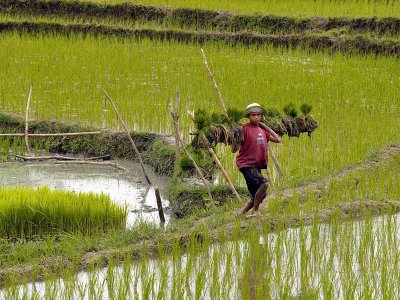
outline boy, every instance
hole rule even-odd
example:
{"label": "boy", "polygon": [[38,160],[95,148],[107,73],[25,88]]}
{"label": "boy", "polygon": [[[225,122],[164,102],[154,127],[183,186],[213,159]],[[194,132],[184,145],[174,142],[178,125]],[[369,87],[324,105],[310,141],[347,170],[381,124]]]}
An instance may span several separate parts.
{"label": "boy", "polygon": [[238,216],[243,215],[253,207],[252,217],[260,216],[259,210],[259,206],[266,196],[268,184],[266,178],[263,177],[261,173],[261,169],[266,169],[268,161],[268,141],[279,143],[283,140],[270,128],[261,122],[262,116],[265,115],[266,111],[262,106],[257,103],[252,103],[246,107],[246,111],[245,116],[249,119],[249,123],[242,126],[243,132],[243,141],[239,147],[232,147],[232,152],[236,153],[239,149],[239,153],[236,159],[236,163],[239,170],[244,176],[247,186],[251,196],[251,200],[239,211]]}

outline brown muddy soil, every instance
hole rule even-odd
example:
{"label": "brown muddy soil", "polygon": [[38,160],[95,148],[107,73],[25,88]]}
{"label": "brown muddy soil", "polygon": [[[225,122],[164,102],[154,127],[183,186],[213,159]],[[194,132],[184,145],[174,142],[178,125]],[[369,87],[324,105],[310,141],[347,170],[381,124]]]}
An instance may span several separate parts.
{"label": "brown muddy soil", "polygon": [[[386,201],[373,201],[369,199],[360,201],[344,202],[328,208],[320,210],[316,213],[302,214],[288,218],[284,216],[274,217],[267,215],[257,218],[244,218],[240,220],[240,228],[243,232],[250,226],[255,226],[261,228],[269,227],[270,230],[283,229],[285,228],[311,224],[315,219],[322,223],[328,222],[333,218],[346,221],[362,218],[363,212],[368,211],[369,215],[380,215],[386,213],[396,213],[400,212],[400,199],[394,199]],[[117,249],[106,249],[95,252],[88,252],[81,259],[79,263],[79,270],[86,270],[91,266],[105,266],[110,259],[117,259],[121,260],[129,254],[135,259],[140,259],[144,244],[146,248],[148,257],[157,257],[158,249],[158,240],[154,239],[146,240],[141,243]],[[42,259],[38,266],[34,267],[30,265],[20,266],[4,269],[0,269],[0,288],[4,282],[5,279],[10,278],[10,273],[18,282],[37,281],[43,280],[46,272],[58,273],[62,268],[75,266],[67,257],[56,256],[52,255]],[[396,144],[388,147],[379,152],[372,158],[348,168],[328,178],[300,187],[286,190],[272,194],[283,196],[288,199],[296,193],[300,198],[305,195],[306,190],[311,189],[318,193],[325,184],[331,179],[344,177],[354,170],[368,170],[379,164],[382,164],[394,154],[400,152],[400,144]],[[161,237],[163,240],[172,242],[178,240],[182,247],[186,247],[192,235],[201,236],[202,232],[193,232],[193,230],[187,230],[184,232],[166,233]],[[235,230],[237,230],[237,220],[227,222],[216,229],[212,229],[209,233],[212,242],[218,242],[220,233],[223,232],[225,237],[233,236]],[[190,227],[197,228],[203,224],[207,224],[213,216],[208,216],[197,221]],[[229,212],[225,214],[230,214],[234,212]]]}

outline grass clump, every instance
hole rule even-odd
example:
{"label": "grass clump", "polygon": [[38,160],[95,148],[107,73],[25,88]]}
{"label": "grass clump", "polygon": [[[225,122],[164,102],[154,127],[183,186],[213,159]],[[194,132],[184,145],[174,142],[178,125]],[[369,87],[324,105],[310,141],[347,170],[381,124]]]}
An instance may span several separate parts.
{"label": "grass clump", "polygon": [[113,204],[108,196],[102,195],[96,195],[92,193],[87,194],[62,191],[52,191],[46,187],[41,187],[36,190],[34,189],[10,188],[0,188],[0,236],[8,238],[31,238],[36,235],[51,233],[68,232],[77,234],[90,235],[99,232],[106,232],[111,229],[116,228],[124,228],[126,221],[126,213],[125,208]]}

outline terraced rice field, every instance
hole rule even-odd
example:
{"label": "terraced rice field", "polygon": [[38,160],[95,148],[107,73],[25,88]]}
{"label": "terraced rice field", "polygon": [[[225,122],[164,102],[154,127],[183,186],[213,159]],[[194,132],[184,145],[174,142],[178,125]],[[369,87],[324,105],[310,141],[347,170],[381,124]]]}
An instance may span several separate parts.
{"label": "terraced rice field", "polygon": [[[263,209],[267,217],[260,220],[237,220],[232,216],[241,203],[232,203],[222,208],[210,208],[186,220],[173,222],[166,231],[136,239],[134,248],[129,242],[130,232],[124,232],[124,239],[95,249],[100,257],[106,257],[114,264],[124,260],[123,279],[135,281],[140,289],[133,292],[109,271],[107,294],[124,298],[127,294],[142,298],[218,298],[223,295],[232,295],[247,299],[285,298],[301,295],[307,298],[394,298],[398,296],[397,279],[389,274],[398,267],[399,252],[397,218],[390,216],[399,210],[400,191],[396,183],[399,179],[400,77],[400,20],[396,14],[399,9],[397,1],[252,1],[245,6],[238,1],[199,2],[195,1],[143,1],[135,4],[156,5],[143,7],[132,4],[119,6],[118,2],[46,2],[42,5],[54,5],[54,10],[41,11],[32,3],[13,1],[0,5],[0,109],[4,112],[24,114],[29,87],[33,83],[32,118],[61,120],[101,128],[120,129],[111,107],[105,107],[104,89],[116,102],[130,130],[173,134],[173,125],[167,105],[179,90],[181,97],[180,124],[185,141],[189,142],[194,125],[185,111],[205,108],[211,112],[221,112],[219,101],[203,63],[200,48],[204,50],[227,107],[242,109],[253,101],[281,111],[290,102],[297,107],[304,103],[312,105],[311,113],[320,125],[311,137],[285,138],[282,145],[271,146],[286,175],[283,182],[276,181],[275,189]],[[215,150],[237,186],[245,185],[235,166],[229,148],[222,146]],[[300,226],[298,237],[285,230],[282,234],[269,232],[291,226]],[[263,270],[241,251],[246,246],[262,264]],[[327,234],[316,233],[320,221],[331,222]],[[130,265],[132,252],[135,259],[141,259],[132,279]],[[224,265],[229,265],[220,281],[209,281],[207,277],[217,277]],[[382,213],[388,214],[382,222],[374,223],[368,218]],[[83,257],[88,250],[75,256],[81,267],[88,260]],[[160,268],[155,271],[149,258],[160,258]],[[1,261],[0,266],[14,266],[13,257]],[[209,246],[217,241],[222,242],[221,250],[209,250]],[[73,274],[79,269],[74,261],[69,272]],[[162,259],[172,251],[172,263]],[[353,219],[367,217],[362,226]],[[67,296],[76,293],[71,282]],[[281,263],[284,248],[288,264]],[[374,240],[378,230],[385,238]],[[168,285],[169,294],[159,293]],[[229,240],[236,241],[235,245],[223,244]],[[108,249],[125,246],[123,251]],[[186,255],[187,262],[182,264],[182,255]],[[265,242],[260,244],[260,232]],[[94,283],[86,289],[93,291]],[[273,178],[278,176],[272,168]]]}

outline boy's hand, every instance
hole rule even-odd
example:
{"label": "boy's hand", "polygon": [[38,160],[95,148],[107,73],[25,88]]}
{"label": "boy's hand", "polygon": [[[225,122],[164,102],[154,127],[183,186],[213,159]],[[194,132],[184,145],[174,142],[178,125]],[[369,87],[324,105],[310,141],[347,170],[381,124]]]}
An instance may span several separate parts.
{"label": "boy's hand", "polygon": [[282,140],[275,132],[275,131],[270,128],[265,124],[261,122],[259,123],[260,127],[261,127],[267,131],[271,134],[272,138],[269,139],[269,140],[277,143],[281,143],[282,141]]}

